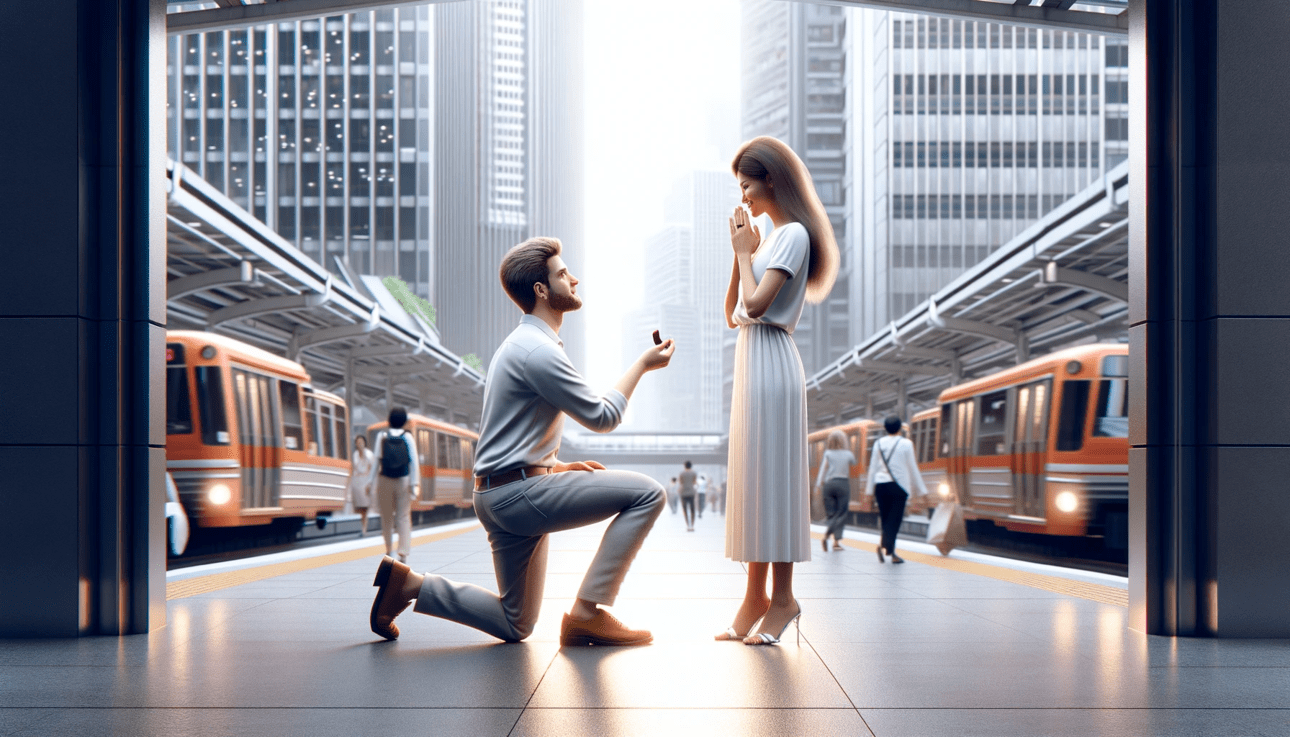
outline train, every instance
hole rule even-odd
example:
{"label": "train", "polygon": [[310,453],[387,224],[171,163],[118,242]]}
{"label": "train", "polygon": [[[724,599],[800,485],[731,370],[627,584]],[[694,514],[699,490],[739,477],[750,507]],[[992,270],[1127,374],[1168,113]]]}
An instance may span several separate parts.
{"label": "train", "polygon": [[[341,511],[346,502],[354,433],[346,399],[315,387],[303,366],[235,339],[201,331],[168,331],[166,338],[166,469],[174,487],[175,504],[167,503],[168,523],[178,534],[223,528],[251,528],[274,525],[290,529]],[[412,414],[408,426],[425,444],[420,455],[423,479],[422,498],[413,509],[423,510],[444,505],[468,507],[472,486],[467,483],[477,436],[467,430]],[[362,430],[370,436],[385,426],[381,423]],[[171,535],[171,552],[184,548]],[[181,510],[186,520],[178,520],[176,510]]]}
{"label": "train", "polygon": [[[948,388],[939,395],[936,406],[911,416],[904,432],[914,444],[921,472],[935,502],[945,498],[959,501],[966,519],[987,522],[1010,532],[1061,538],[1099,538],[1105,550],[1127,550],[1128,496],[1128,356],[1125,344],[1092,344],[1063,349],[991,375]],[[862,495],[872,443],[883,430],[877,421],[863,420],[816,431],[807,436],[813,481],[828,433],[836,429],[845,432],[859,462],[852,472],[852,511],[870,512]]]}
{"label": "train", "polygon": [[[439,506],[450,505],[462,508],[473,508],[473,461],[478,435],[468,430],[410,412],[403,430],[412,433],[416,446],[421,477],[420,494],[410,507],[414,513],[429,510]],[[388,428],[387,421],[371,425],[367,430],[369,447],[374,449],[377,435]]]}

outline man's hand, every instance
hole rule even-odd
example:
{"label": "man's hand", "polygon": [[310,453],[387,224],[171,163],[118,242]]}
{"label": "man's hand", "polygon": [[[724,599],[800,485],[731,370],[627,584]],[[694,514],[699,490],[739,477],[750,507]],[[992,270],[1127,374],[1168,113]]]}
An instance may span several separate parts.
{"label": "man's hand", "polygon": [[660,369],[668,365],[675,349],[675,341],[670,338],[658,345],[652,346],[643,352],[638,360],[644,372]]}
{"label": "man's hand", "polygon": [[562,473],[568,471],[583,471],[606,470],[606,467],[595,461],[581,461],[569,463],[563,463],[557,461],[553,468],[554,473]]}

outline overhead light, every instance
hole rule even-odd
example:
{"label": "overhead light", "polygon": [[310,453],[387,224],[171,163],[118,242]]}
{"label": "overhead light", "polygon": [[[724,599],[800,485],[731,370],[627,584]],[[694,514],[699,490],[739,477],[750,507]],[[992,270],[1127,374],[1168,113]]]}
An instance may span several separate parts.
{"label": "overhead light", "polygon": [[1110,227],[1112,223],[1106,222],[1100,222],[1098,223],[1099,227],[1104,229]]}

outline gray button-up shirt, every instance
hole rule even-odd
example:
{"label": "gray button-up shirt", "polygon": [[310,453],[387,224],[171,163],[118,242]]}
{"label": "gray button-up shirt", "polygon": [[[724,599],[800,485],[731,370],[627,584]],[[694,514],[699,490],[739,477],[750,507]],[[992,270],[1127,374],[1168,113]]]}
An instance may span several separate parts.
{"label": "gray button-up shirt", "polygon": [[557,461],[565,413],[589,430],[608,433],[620,424],[627,405],[627,398],[614,388],[602,396],[593,391],[569,360],[555,331],[540,318],[526,314],[494,354],[487,373],[480,430],[473,473],[478,477],[531,465],[552,467]]}

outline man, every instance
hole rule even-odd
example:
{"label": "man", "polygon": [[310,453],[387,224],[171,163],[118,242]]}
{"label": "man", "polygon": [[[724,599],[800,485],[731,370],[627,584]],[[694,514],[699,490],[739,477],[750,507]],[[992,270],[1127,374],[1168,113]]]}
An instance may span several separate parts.
{"label": "man", "polygon": [[608,470],[594,461],[563,463],[557,459],[565,413],[592,431],[609,432],[620,423],[633,390],[646,372],[667,366],[675,348],[672,339],[646,350],[606,395],[593,392],[566,357],[558,334],[565,314],[583,305],[576,292],[577,281],[560,258],[561,242],[554,238],[533,238],[512,248],[501,262],[500,277],[508,295],[524,312],[519,325],[495,352],[487,373],[479,441],[476,448],[474,508],[489,537],[500,595],[470,584],[456,583],[436,574],[417,574],[386,556],[373,583],[380,588],[371,609],[371,630],[389,640],[399,637],[393,619],[415,600],[415,611],[465,624],[512,643],[531,635],[542,602],[549,533],[585,526],[613,517],[570,612],[563,617],[561,644],[635,645],[651,642],[651,632],[628,628],[597,605],[612,606],[625,574],[665,503],[664,491],[656,481],[638,473]]}
{"label": "man", "polygon": [[411,503],[419,494],[420,473],[417,453],[411,434],[403,430],[407,420],[407,410],[396,406],[391,409],[388,416],[389,430],[379,434],[376,440],[374,456],[377,462],[374,469],[376,476],[376,496],[387,557],[393,555],[392,532],[397,527],[399,541],[397,551],[399,562],[406,563],[411,547]]}
{"label": "man", "polygon": [[697,473],[693,471],[691,461],[687,460],[684,463],[684,468],[679,477],[679,495],[688,531],[694,531],[695,517],[695,504],[697,493]]}

